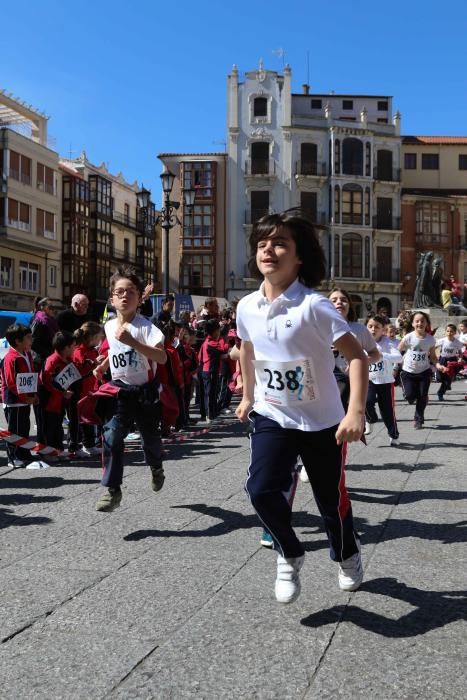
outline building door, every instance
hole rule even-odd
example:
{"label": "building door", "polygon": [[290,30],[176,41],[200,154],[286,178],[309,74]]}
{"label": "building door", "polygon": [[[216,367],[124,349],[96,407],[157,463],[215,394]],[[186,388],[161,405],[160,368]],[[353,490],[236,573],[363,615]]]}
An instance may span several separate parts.
{"label": "building door", "polygon": [[300,173],[304,175],[317,175],[317,148],[316,144],[310,143],[302,143],[301,146],[301,166]]}
{"label": "building door", "polygon": [[390,181],[393,179],[392,174],[392,152],[388,150],[378,150],[377,155],[377,179],[386,181]]}
{"label": "building door", "polygon": [[300,192],[300,205],[302,210],[306,214],[311,218],[313,222],[317,223],[317,192]]}
{"label": "building door", "polygon": [[383,229],[392,230],[392,198],[377,197],[377,217],[376,228]]}

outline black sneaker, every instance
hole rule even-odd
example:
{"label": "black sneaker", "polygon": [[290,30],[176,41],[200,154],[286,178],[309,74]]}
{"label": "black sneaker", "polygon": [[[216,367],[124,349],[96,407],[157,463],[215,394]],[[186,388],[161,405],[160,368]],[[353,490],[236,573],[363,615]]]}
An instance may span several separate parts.
{"label": "black sneaker", "polygon": [[156,467],[150,466],[152,476],[151,477],[151,487],[154,492],[157,492],[161,490],[164,484],[165,478],[164,469],[161,467]]}
{"label": "black sneaker", "polygon": [[418,420],[415,420],[414,423],[414,428],[415,430],[419,430],[422,429],[422,422]]}
{"label": "black sneaker", "polygon": [[122,498],[122,494],[121,489],[110,488],[101,496],[96,504],[96,510],[104,512],[110,512],[116,509],[120,505]]}

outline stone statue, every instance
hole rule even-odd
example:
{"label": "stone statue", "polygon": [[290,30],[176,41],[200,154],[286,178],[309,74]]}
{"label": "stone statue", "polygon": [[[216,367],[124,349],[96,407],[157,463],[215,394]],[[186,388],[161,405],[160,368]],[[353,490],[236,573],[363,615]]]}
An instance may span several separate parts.
{"label": "stone statue", "polygon": [[443,281],[443,277],[442,258],[436,257],[433,262],[432,281],[435,303],[436,301],[436,306],[442,306],[441,293],[441,285]]}
{"label": "stone statue", "polygon": [[414,299],[414,308],[427,308],[440,306],[439,302],[436,298],[436,294],[433,285],[433,252],[430,251],[420,254],[418,265],[417,278]]}

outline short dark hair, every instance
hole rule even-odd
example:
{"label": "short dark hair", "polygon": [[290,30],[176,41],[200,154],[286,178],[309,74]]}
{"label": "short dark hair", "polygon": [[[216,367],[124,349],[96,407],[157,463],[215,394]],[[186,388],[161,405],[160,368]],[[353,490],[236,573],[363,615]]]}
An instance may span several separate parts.
{"label": "short dark hair", "polygon": [[162,304],[164,305],[167,303],[171,302],[175,302],[175,298],[173,294],[167,294],[163,300]]}
{"label": "short dark hair", "polygon": [[5,335],[7,341],[11,347],[15,348],[17,341],[21,342],[25,336],[32,334],[31,328],[25,325],[19,323],[10,325],[6,330]]}
{"label": "short dark hair", "polygon": [[218,301],[216,297],[209,297],[211,298],[206,298],[205,301],[204,306],[207,307],[207,306],[216,303],[214,304],[218,305]]}
{"label": "short dark hair", "polygon": [[256,258],[258,243],[270,237],[275,230],[284,227],[290,231],[296,246],[297,255],[302,262],[298,275],[299,280],[307,287],[316,287],[326,275],[326,259],[317,234],[318,229],[311,219],[301,209],[293,208],[280,213],[265,215],[254,224],[249,240],[250,248],[250,258],[248,264],[251,275],[257,279],[264,278],[257,267]]}
{"label": "short dark hair", "polygon": [[452,323],[447,323],[446,326],[446,330],[447,328],[451,328],[456,332],[457,330],[456,325]]}
{"label": "short dark hair", "polygon": [[63,351],[67,347],[77,343],[72,333],[65,331],[58,331],[54,336],[52,342],[52,346],[55,351],[59,352]]}
{"label": "short dark hair", "polygon": [[110,286],[109,290],[111,295],[116,284],[120,279],[127,279],[131,281],[138,290],[141,295],[144,290],[144,284],[137,274],[135,269],[129,266],[119,266],[110,279]]}
{"label": "short dark hair", "polygon": [[344,289],[335,285],[328,294],[328,299],[334,292],[338,292],[344,295],[349,303],[349,311],[347,317],[347,322],[352,322],[356,321],[357,316],[355,310],[352,300],[349,293]]}
{"label": "short dark hair", "polygon": [[205,326],[205,330],[207,335],[211,335],[216,331],[220,329],[220,324],[218,320],[214,319],[209,319],[208,321],[207,319]]}
{"label": "short dark hair", "polygon": [[389,325],[387,317],[385,317],[380,314],[370,314],[368,318],[367,317],[367,322],[371,320],[375,321],[383,326]]}

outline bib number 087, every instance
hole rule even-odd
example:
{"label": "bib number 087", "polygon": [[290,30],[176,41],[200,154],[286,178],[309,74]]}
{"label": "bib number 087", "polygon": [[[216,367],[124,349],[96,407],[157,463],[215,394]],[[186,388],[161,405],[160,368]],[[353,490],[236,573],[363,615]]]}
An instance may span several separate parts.
{"label": "bib number 087", "polygon": [[135,353],[134,349],[129,351],[123,352],[116,354],[112,354],[112,364],[115,369],[124,368],[128,366],[130,367],[137,364],[135,360]]}

